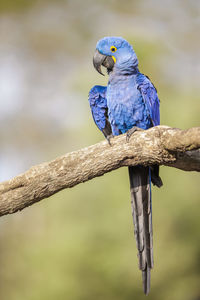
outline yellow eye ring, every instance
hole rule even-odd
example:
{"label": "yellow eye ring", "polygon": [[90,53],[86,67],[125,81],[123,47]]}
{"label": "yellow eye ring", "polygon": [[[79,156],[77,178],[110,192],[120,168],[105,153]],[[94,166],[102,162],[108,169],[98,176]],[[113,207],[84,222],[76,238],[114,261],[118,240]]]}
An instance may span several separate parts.
{"label": "yellow eye ring", "polygon": [[111,46],[110,49],[113,53],[116,52],[117,48],[115,46]]}

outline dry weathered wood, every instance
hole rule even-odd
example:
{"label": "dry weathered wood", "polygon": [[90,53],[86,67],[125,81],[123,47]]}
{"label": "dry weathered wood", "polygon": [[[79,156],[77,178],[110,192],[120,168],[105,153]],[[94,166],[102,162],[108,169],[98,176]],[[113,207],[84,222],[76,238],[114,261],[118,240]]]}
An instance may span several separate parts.
{"label": "dry weathered wood", "polygon": [[108,145],[107,140],[97,144],[62,156],[52,161],[35,166],[26,172],[10,180],[0,184],[0,216],[16,212],[41,200],[48,197],[65,188],[69,188],[98,176],[100,176],[115,169],[125,166],[142,164],[147,165],[153,164],[166,165],[188,171],[200,171],[200,127],[183,130],[162,126],[158,126],[148,130],[134,133],[129,142],[126,142],[126,135],[121,135],[111,140],[112,146]]}

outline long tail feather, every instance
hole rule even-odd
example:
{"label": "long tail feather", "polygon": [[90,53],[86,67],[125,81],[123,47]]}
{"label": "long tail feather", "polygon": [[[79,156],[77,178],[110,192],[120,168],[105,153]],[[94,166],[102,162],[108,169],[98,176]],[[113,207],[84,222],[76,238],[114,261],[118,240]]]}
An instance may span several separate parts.
{"label": "long tail feather", "polygon": [[151,195],[151,185],[150,167],[135,166],[137,167],[129,167],[129,173],[131,194],[132,216],[133,214],[134,232],[138,251],[139,267],[142,272],[143,285],[144,293],[148,294],[150,290],[150,278],[151,268],[153,268],[153,243],[152,220]]}

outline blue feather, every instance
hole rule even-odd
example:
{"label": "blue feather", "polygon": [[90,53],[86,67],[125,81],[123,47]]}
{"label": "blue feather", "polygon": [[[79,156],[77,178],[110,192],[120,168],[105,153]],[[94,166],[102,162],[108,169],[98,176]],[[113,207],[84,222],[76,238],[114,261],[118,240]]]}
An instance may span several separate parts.
{"label": "blue feather", "polygon": [[92,114],[94,121],[99,129],[100,129],[102,132],[106,125],[106,118],[107,102],[106,95],[107,87],[99,86],[95,86],[90,90],[89,95],[89,102],[91,109]]}

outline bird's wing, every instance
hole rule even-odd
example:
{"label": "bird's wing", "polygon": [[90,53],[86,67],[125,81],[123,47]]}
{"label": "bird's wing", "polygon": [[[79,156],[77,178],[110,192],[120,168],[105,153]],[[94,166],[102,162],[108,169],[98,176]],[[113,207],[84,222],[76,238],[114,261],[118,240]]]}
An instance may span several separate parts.
{"label": "bird's wing", "polygon": [[[155,88],[148,77],[142,74],[140,74],[137,79],[138,88],[141,93],[143,100],[149,114],[149,116],[151,120],[152,126],[156,126],[160,124],[160,102],[158,97],[156,88]],[[155,165],[151,167],[151,180],[153,184],[159,187],[163,185],[162,181],[159,175],[159,166]]]}
{"label": "bird's wing", "polygon": [[95,86],[90,90],[89,95],[89,102],[92,114],[94,121],[99,129],[101,130],[106,138],[110,136],[112,133],[111,126],[108,119],[108,111],[106,95],[107,87],[99,86]]}
{"label": "bird's wing", "polygon": [[152,122],[152,126],[156,126],[160,124],[160,109],[159,111],[160,106],[160,102],[158,97],[156,88],[154,86],[151,82],[149,78],[142,74],[141,75],[138,79],[138,88],[140,91],[144,102],[149,113],[149,117],[150,117]]}

